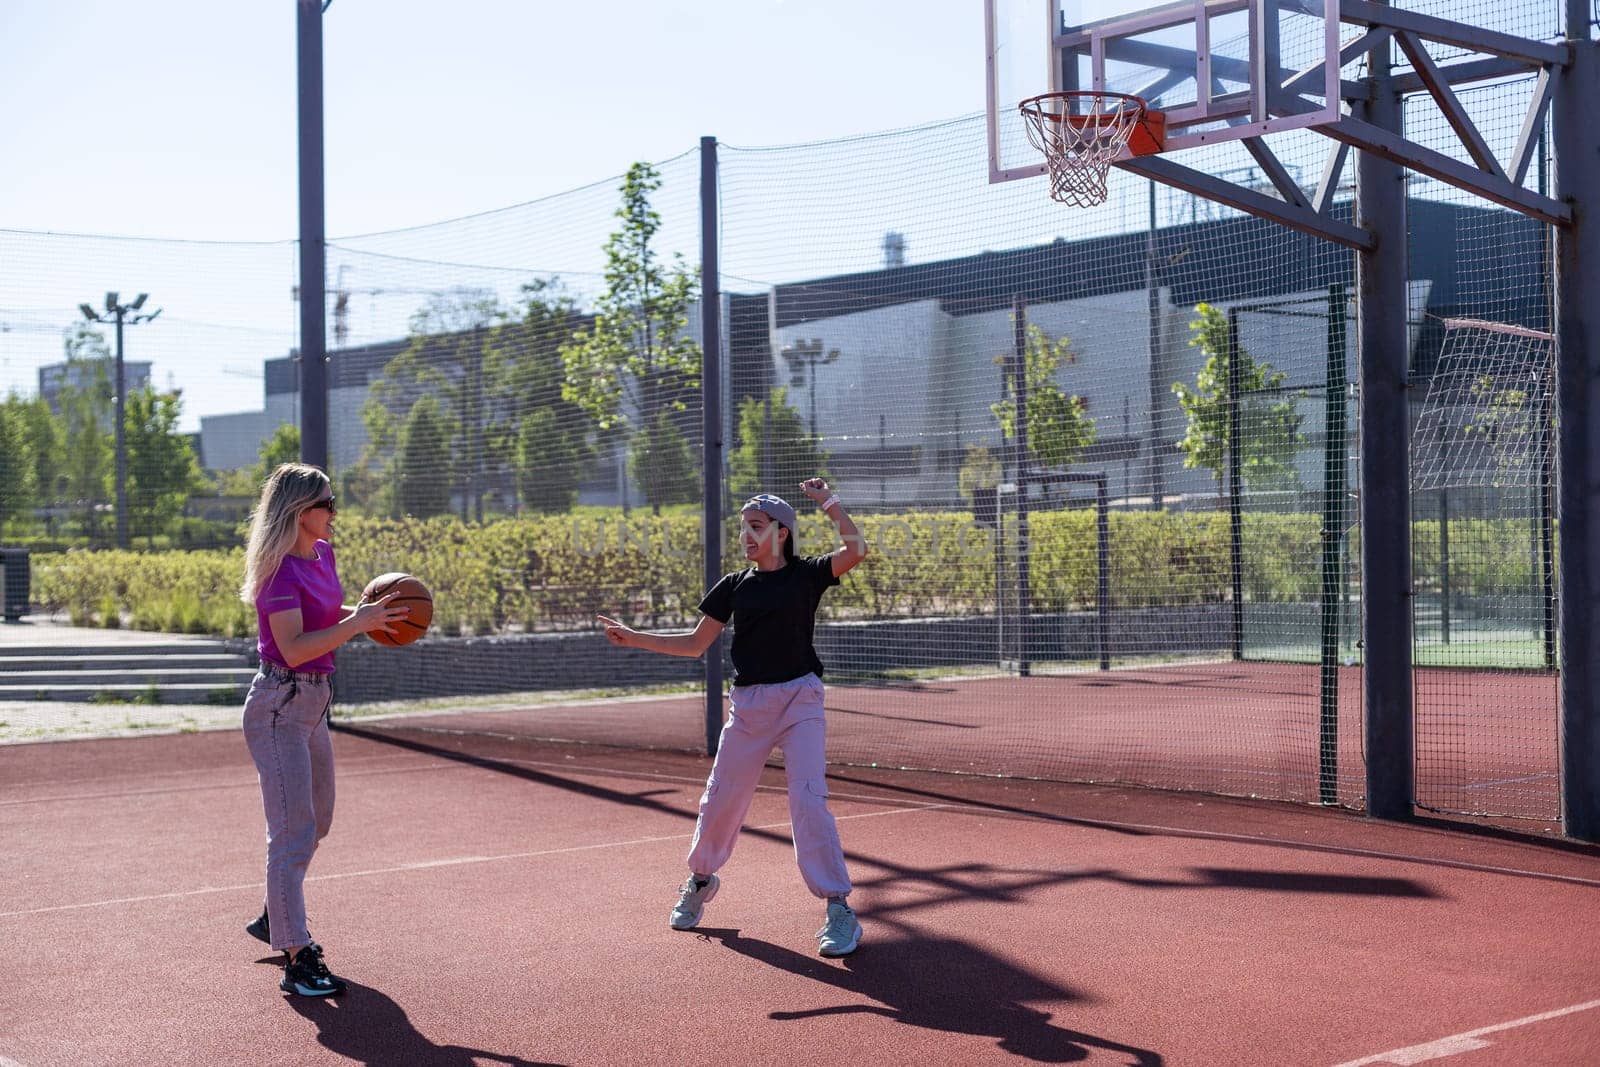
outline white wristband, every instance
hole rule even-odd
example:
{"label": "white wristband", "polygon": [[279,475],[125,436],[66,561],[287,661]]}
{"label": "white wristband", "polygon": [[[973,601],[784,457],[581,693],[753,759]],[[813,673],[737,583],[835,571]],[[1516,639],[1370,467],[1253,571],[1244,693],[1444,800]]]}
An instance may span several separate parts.
{"label": "white wristband", "polygon": [[825,512],[831,507],[840,503],[840,498],[836,493],[828,497],[820,506],[821,510]]}

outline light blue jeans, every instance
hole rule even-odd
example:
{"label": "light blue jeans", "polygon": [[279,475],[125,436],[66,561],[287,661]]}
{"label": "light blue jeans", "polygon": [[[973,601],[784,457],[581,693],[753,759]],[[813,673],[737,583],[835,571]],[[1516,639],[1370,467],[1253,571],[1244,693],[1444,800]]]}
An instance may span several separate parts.
{"label": "light blue jeans", "polygon": [[266,905],[273,949],[293,949],[311,943],[306,921],[303,883],[311,857],[331,827],[335,799],[333,755],[327,717],[331,702],[330,675],[290,671],[265,662],[251,684],[243,710],[243,734],[258,772],[267,827]]}

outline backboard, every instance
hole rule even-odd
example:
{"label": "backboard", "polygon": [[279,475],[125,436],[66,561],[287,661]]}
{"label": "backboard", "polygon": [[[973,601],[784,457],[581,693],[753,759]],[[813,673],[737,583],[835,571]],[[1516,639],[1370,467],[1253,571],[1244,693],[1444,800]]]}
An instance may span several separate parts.
{"label": "backboard", "polygon": [[1042,158],[1030,144],[1016,106],[1022,99],[1046,92],[1089,89],[1135,94],[1166,114],[1165,151],[1172,152],[1207,144],[1334,122],[1340,116],[1339,0],[1185,0],[1152,6],[1139,0],[983,0],[986,23],[989,181],[1013,180],[1045,173]]}

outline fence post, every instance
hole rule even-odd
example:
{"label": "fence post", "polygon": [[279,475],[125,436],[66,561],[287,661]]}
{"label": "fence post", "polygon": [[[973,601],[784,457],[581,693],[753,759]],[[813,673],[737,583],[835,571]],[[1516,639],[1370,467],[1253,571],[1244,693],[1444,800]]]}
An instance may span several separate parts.
{"label": "fence post", "polygon": [[1238,308],[1229,308],[1227,323],[1227,400],[1226,404],[1227,492],[1229,524],[1229,549],[1231,592],[1231,647],[1233,660],[1242,660],[1244,655],[1244,606],[1242,504],[1242,376],[1242,347],[1239,336]]}
{"label": "fence post", "polygon": [[1344,586],[1341,547],[1345,523],[1346,471],[1347,376],[1346,301],[1344,284],[1336,282],[1329,286],[1325,394],[1323,513],[1321,547],[1319,778],[1319,801],[1327,806],[1338,803],[1339,644],[1341,594]]}
{"label": "fence post", "polygon": [[325,326],[325,235],[322,28],[321,0],[297,0],[297,43],[299,171],[299,360],[301,460],[329,472],[328,403]]}
{"label": "fence post", "polygon": [[1555,229],[1556,378],[1558,451],[1557,550],[1559,565],[1560,746],[1563,827],[1570,837],[1600,842],[1600,687],[1595,674],[1600,668],[1600,578],[1596,575],[1596,545],[1600,543],[1600,368],[1600,337],[1594,329],[1594,309],[1600,305],[1600,221],[1583,203],[1591,201],[1600,182],[1600,132],[1593,123],[1593,103],[1600,91],[1600,45],[1590,39],[1588,0],[1566,0],[1566,30],[1573,61],[1556,83],[1550,107],[1555,168],[1555,197],[1576,207],[1571,225]]}
{"label": "fence post", "polygon": [[1015,470],[1018,552],[1017,575],[1019,630],[1018,675],[1026,678],[1030,673],[1030,657],[1034,630],[1031,618],[1030,530],[1028,493],[1032,468],[1028,430],[1027,336],[1026,299],[1018,293],[1013,299],[1014,347],[1012,362],[1013,377]]}
{"label": "fence post", "polygon": [[[700,142],[701,274],[701,322],[703,427],[702,454],[703,492],[703,587],[709,589],[720,579],[722,554],[722,481],[724,454],[721,383],[722,360],[720,268],[719,264],[717,139],[706,135]],[[722,719],[723,658],[721,636],[704,653],[706,754],[715,756]]]}
{"label": "fence post", "polygon": [[[1408,368],[1409,343],[1408,316],[1406,194],[1401,167],[1370,152],[1360,152],[1356,172],[1358,224],[1377,238],[1376,248],[1358,254],[1361,469],[1361,538],[1367,807],[1372,817],[1409,820],[1414,813],[1414,734],[1412,688],[1412,594]],[[1361,106],[1367,121],[1385,130],[1399,132],[1404,125],[1400,95],[1391,82],[1388,45],[1374,50],[1369,59],[1374,98]]]}

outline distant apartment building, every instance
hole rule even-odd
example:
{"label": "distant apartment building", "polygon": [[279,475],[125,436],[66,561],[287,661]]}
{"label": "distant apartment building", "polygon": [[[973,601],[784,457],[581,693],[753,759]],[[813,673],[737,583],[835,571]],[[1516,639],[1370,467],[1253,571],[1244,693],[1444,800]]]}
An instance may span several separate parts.
{"label": "distant apartment building", "polygon": [[[961,506],[961,470],[977,447],[1008,463],[996,407],[1009,397],[1004,363],[1018,354],[1017,309],[1026,323],[1070,352],[1053,377],[1062,392],[1081,397],[1095,437],[1071,462],[1076,472],[1104,480],[1113,499],[1215,497],[1217,472],[1187,465],[1180,443],[1188,425],[1173,383],[1194,384],[1207,355],[1195,343],[1196,305],[1209,303],[1233,326],[1241,349],[1284,375],[1284,397],[1299,413],[1296,469],[1309,486],[1321,481],[1329,413],[1323,393],[1336,345],[1344,345],[1345,373],[1355,378],[1356,331],[1350,308],[1351,258],[1341,250],[1259,219],[1196,221],[1150,233],[1131,232],[780,284],[764,292],[723,294],[724,455],[740,447],[740,408],[765,403],[779,385],[794,420],[817,439],[828,472],[859,504],[889,506]],[[1412,205],[1409,365],[1418,382],[1430,378],[1441,346],[1440,316],[1470,313],[1538,328],[1545,311],[1536,288],[1513,305],[1479,273],[1462,271],[1455,249],[1464,242],[1497,251],[1496,271],[1538,276],[1540,243],[1524,219],[1504,211],[1417,200]],[[299,422],[297,364],[293,356],[267,361],[263,411],[202,418],[203,454],[213,470],[249,466],[278,424]],[[330,450],[336,470],[354,464],[367,445],[362,409],[386,365],[410,343],[402,339],[333,351],[329,361]],[[605,435],[582,483],[580,502],[601,505],[643,501],[615,435]],[[682,427],[698,454],[698,418],[690,411]],[[515,489],[502,477],[491,488],[510,502]],[[689,333],[699,337],[699,306],[692,311]]]}
{"label": "distant apartment building", "polygon": [[[86,388],[101,380],[114,395],[115,359],[108,357],[68,361],[43,366],[38,369],[39,394],[55,415],[60,413],[59,397],[64,390]],[[148,387],[151,381],[152,362],[125,360],[123,365],[126,388],[130,393]]]}

